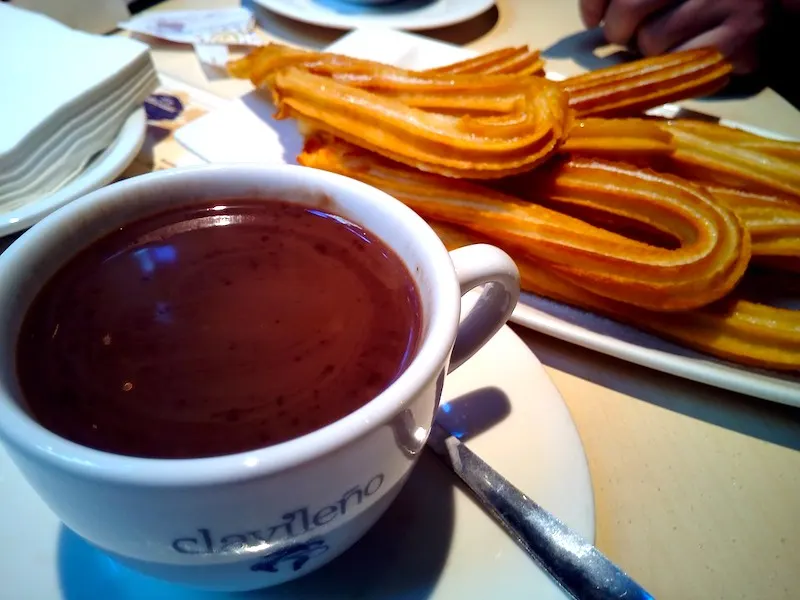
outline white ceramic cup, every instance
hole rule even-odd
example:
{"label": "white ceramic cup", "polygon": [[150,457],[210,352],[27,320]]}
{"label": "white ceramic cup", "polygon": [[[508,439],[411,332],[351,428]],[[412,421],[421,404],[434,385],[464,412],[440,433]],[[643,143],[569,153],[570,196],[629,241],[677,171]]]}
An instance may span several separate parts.
{"label": "white ceramic cup", "polygon": [[[242,590],[271,586],[309,573],[343,552],[366,532],[400,491],[427,438],[447,372],[462,364],[507,321],[519,297],[518,269],[506,254],[492,246],[476,245],[448,253],[434,232],[414,212],[383,192],[346,177],[298,166],[213,165],[157,172],[110,185],[61,208],[27,231],[0,256],[0,342],[6,351],[0,359],[0,434],[11,457],[35,490],[69,528],[129,566],[156,577],[207,589]],[[415,279],[421,294],[423,321],[421,343],[414,360],[390,387],[359,409],[322,429],[274,446],[220,457],[175,460],[140,458],[112,454],[77,445],[43,428],[29,415],[17,381],[14,352],[21,322],[35,294],[59,267],[89,243],[127,223],[172,206],[235,198],[278,199],[322,207],[370,230],[397,252]],[[459,325],[461,294],[481,284],[487,284],[477,304]]]}

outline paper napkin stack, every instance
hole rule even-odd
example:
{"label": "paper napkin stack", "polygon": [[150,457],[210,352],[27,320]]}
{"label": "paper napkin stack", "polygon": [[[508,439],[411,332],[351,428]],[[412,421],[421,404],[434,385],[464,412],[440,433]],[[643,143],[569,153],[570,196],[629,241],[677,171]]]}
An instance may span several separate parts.
{"label": "paper napkin stack", "polygon": [[128,38],[93,35],[73,30],[47,17],[0,2],[0,57],[0,165],[0,211],[11,209],[54,192],[79,175],[93,157],[106,148],[115,140],[123,124],[157,86],[157,77],[146,45]]}

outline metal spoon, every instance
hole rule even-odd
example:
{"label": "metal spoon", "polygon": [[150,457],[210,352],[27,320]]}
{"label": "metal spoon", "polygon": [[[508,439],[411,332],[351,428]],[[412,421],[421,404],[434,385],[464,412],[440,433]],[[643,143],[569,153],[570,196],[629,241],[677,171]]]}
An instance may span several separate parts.
{"label": "metal spoon", "polygon": [[480,503],[539,565],[568,593],[577,600],[655,600],[652,596],[598,550],[510,483],[439,424],[434,423],[427,444],[459,477],[469,488]]}

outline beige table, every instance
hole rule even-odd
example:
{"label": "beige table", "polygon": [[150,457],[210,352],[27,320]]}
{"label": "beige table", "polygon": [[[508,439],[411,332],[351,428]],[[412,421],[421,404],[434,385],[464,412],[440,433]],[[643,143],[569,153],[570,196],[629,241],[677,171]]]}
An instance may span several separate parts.
{"label": "beige table", "polygon": [[[517,330],[545,365],[569,406],[585,446],[594,483],[598,546],[644,584],[660,600],[720,599],[779,600],[800,599],[800,521],[795,514],[800,498],[800,411],[706,387],[631,365],[530,332]],[[563,57],[549,60],[549,67],[569,75],[598,60],[591,52],[591,36],[582,33],[575,0],[498,0],[497,9],[458,27],[428,33],[434,37],[481,50],[527,43]],[[800,137],[800,113],[775,93],[765,90],[752,98],[692,104],[705,111]],[[250,83],[222,78],[203,71],[190,49],[155,43],[153,56],[160,72],[229,99],[249,91]],[[311,47],[324,47],[342,33],[295,23],[259,10],[258,17],[266,38]],[[236,0],[169,0],[151,10],[235,6]]]}

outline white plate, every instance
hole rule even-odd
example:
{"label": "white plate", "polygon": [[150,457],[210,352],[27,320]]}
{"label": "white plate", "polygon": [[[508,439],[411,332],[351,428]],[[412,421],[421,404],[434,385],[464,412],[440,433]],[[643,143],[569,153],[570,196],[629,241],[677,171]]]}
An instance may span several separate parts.
{"label": "white plate", "polygon": [[[515,311],[513,321],[536,331],[637,364],[685,378],[771,401],[800,406],[800,377],[748,368],[700,354],[617,322],[526,293]],[[258,92],[252,92],[178,130],[176,138],[198,156],[210,162],[232,161],[257,162],[292,162],[302,147],[302,140],[293,121],[274,121],[271,116],[275,108]],[[327,50],[412,68],[435,67],[474,56],[473,51],[403,32],[386,30],[359,30],[346,35]],[[723,119],[722,124],[781,139],[790,139],[778,134]],[[677,105],[666,105],[650,112],[670,117],[678,111]],[[558,73],[548,73],[551,79],[564,79]]]}
{"label": "white plate", "polygon": [[512,317],[513,322],[544,334],[636,364],[706,384],[767,400],[800,407],[800,376],[763,370],[750,369],[697,352],[605,317],[531,294],[524,294]]}
{"label": "white plate", "polygon": [[431,29],[453,25],[475,17],[490,9],[494,4],[494,0],[400,0],[380,6],[365,6],[343,0],[253,0],[258,4],[284,17],[320,26],[338,29],[353,29],[369,27],[382,27],[392,29],[417,30]]}
{"label": "white plate", "polygon": [[87,165],[85,169],[74,179],[52,194],[27,202],[21,206],[0,213],[0,236],[5,236],[28,228],[55,210],[71,201],[112,181],[128,167],[137,155],[143,144],[146,133],[146,115],[143,108],[138,108],[126,119],[114,141]]}
{"label": "white plate", "polygon": [[[395,504],[359,544],[319,572],[282,587],[246,595],[249,600],[291,600],[373,598],[413,600],[483,599],[488,598],[562,600],[567,597],[455,483],[455,476],[426,451]],[[593,495],[584,451],[566,406],[542,367],[524,343],[506,326],[464,366],[448,377],[443,394],[452,428],[473,429],[469,423],[484,431],[468,439],[469,446],[521,489],[590,540],[594,538]],[[1,597],[18,600],[244,600],[244,595],[201,593],[146,578],[124,568],[61,526],[0,449],[0,485],[3,491],[0,533],[4,548],[0,562]],[[467,414],[467,419],[457,419],[456,414]]]}

